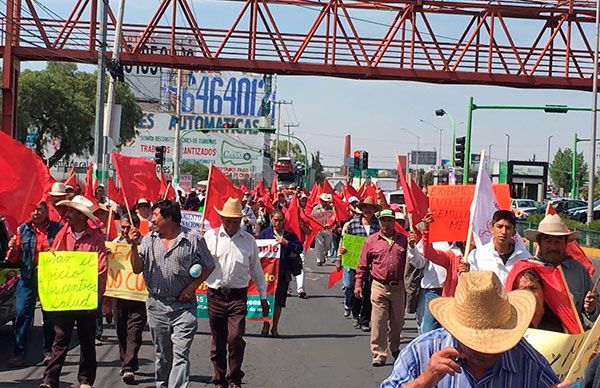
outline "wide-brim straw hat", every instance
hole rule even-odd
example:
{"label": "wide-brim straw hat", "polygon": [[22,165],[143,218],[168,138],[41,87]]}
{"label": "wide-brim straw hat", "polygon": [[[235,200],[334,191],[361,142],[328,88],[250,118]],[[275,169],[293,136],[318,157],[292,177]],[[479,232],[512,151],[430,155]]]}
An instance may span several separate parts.
{"label": "wide-brim straw hat", "polygon": [[88,199],[82,196],[78,195],[71,200],[64,200],[57,203],[56,206],[64,206],[73,208],[83,214],[90,219],[93,223],[97,225],[99,224],[98,220],[94,214],[95,205]]}
{"label": "wide-brim straw hat", "polygon": [[375,200],[372,196],[368,196],[361,202],[357,205],[358,209],[361,210],[365,208],[367,206],[369,206],[373,208],[375,212],[381,210],[381,207]]}
{"label": "wide-brim straw hat", "polygon": [[66,190],[65,184],[61,182],[56,182],[54,183],[53,183],[50,190],[48,194],[51,196],[56,196],[58,197],[67,195]]}
{"label": "wide-brim straw hat", "polygon": [[237,198],[229,197],[223,206],[223,209],[219,210],[216,206],[214,208],[219,215],[223,217],[230,218],[243,218],[241,201]]}
{"label": "wide-brim straw hat", "polygon": [[570,231],[569,229],[558,214],[550,214],[545,216],[538,226],[538,230],[532,229],[528,229],[524,231],[524,234],[527,239],[531,241],[535,241],[539,235],[543,234],[547,235],[556,236],[567,236],[569,240],[581,238],[581,235],[579,231]]}
{"label": "wide-brim straw hat", "polygon": [[440,297],[433,299],[429,302],[429,309],[438,322],[453,336],[461,343],[467,347],[480,353],[493,354],[499,354],[511,349],[520,341],[529,326],[535,310],[536,302],[534,294],[528,290],[517,290],[506,293],[499,279],[493,272],[485,271],[464,273],[460,276],[454,297]]}
{"label": "wide-brim straw hat", "polygon": [[332,195],[328,193],[322,193],[319,197],[319,199],[324,201],[326,202],[330,202],[334,199],[332,199]]}

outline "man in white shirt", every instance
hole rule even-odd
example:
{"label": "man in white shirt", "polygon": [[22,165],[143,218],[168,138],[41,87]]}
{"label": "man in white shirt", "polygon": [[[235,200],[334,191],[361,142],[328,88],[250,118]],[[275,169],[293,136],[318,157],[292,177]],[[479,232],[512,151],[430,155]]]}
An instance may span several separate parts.
{"label": "man in white shirt", "polygon": [[[266,284],[261,264],[258,255],[258,250],[254,237],[241,228],[242,205],[239,199],[229,198],[221,210],[215,209],[220,215],[223,223],[221,227],[207,231],[204,237],[215,262],[215,269],[206,282],[208,287],[207,294],[209,322],[212,337],[211,352],[211,360],[214,366],[213,382],[216,388],[223,387],[240,388],[244,373],[241,368],[246,344],[243,338],[245,331],[245,321],[247,313],[247,289],[250,277],[256,285],[260,296],[263,316],[269,316],[269,305],[266,299]],[[229,373],[226,372],[229,363]]]}
{"label": "man in white shirt", "polygon": [[524,244],[515,244],[514,237],[516,233],[516,219],[513,213],[507,210],[498,210],[493,215],[491,228],[492,240],[488,243],[471,251],[468,257],[468,263],[470,267],[470,271],[492,271],[497,275],[504,286],[508,274],[515,263],[521,260],[531,259],[531,254],[525,249],[518,247]]}

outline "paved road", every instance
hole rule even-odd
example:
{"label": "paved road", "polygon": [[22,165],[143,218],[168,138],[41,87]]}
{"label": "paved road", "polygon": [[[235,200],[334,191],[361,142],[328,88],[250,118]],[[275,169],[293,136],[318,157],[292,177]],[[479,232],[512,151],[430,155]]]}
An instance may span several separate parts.
{"label": "paved road", "polygon": [[[250,387],[374,387],[390,374],[392,365],[374,369],[370,364],[369,335],[353,328],[351,320],[342,316],[342,296],[339,287],[330,290],[326,289],[327,277],[333,266],[318,267],[309,263],[306,278],[309,300],[304,300],[294,297],[288,298],[288,306],[284,311],[280,328],[281,339],[259,337],[261,323],[251,322],[247,325],[247,344],[244,366],[246,374],[244,385]],[[43,373],[43,367],[35,366],[17,370],[7,369],[7,359],[12,355],[12,326],[0,327],[0,387],[38,387]],[[198,331],[191,350],[192,364],[192,387],[211,387],[212,366],[209,359],[210,334],[207,320],[200,320]],[[109,342],[97,347],[98,371],[96,387],[126,387],[118,375],[119,366],[115,332],[110,325],[105,331]],[[144,331],[144,342],[140,354],[140,370],[137,376],[139,387],[151,387],[153,380],[153,365],[154,355],[149,331]],[[63,387],[75,386],[79,348],[75,347],[69,354],[62,375]],[[32,331],[29,359],[32,363],[41,358],[41,329],[38,320]],[[403,344],[416,336],[415,320],[409,317],[405,326]]]}

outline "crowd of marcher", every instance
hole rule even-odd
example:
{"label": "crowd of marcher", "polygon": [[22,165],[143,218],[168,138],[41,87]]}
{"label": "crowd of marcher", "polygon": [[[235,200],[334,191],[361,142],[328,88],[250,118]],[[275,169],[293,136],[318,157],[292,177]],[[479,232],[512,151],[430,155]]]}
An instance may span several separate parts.
{"label": "crowd of marcher", "polygon": [[[48,312],[42,309],[45,366],[42,388],[57,388],[75,325],[80,345],[79,385],[87,388],[94,384],[97,366],[96,345],[103,340],[103,324],[114,320],[119,343],[122,380],[134,384],[144,327],[148,324],[155,350],[155,379],[157,387],[187,387],[190,380],[189,352],[197,329],[196,288],[206,282],[209,324],[212,338],[210,356],[214,369],[212,381],[216,387],[240,387],[243,380],[244,340],[249,280],[256,284],[264,317],[273,309],[272,320],[264,322],[261,335],[280,337],[279,321],[294,278],[294,263],[304,263],[307,250],[313,247],[318,267],[330,260],[342,274],[343,316],[352,320],[354,328],[370,333],[371,365],[379,367],[394,359],[394,370],[381,387],[554,387],[561,383],[545,358],[522,338],[528,327],[574,334],[573,321],[580,322],[581,330],[590,329],[599,315],[597,294],[587,267],[567,254],[568,241],[578,238],[578,232],[571,232],[558,215],[547,215],[536,230],[527,230],[524,237],[538,244],[535,256],[515,243],[517,220],[509,210],[497,210],[490,221],[491,242],[475,248],[465,241],[431,242],[429,228],[436,220],[430,212],[414,226],[408,209],[394,204],[388,205],[377,190],[360,190],[356,196],[316,187],[307,192],[295,186],[274,188],[268,197],[249,190],[240,198],[228,198],[217,211],[222,225],[211,229],[190,230],[182,225],[182,210],[204,211],[206,190],[197,189],[172,201],[137,198],[135,208],[126,210],[109,199],[103,186],[97,186],[89,198],[64,183],[54,183],[46,201],[40,202],[9,242],[6,260],[21,267],[16,304],[14,355],[8,363],[13,367],[25,367],[29,332],[36,306],[38,254],[47,251],[98,252],[98,310]],[[107,240],[131,244],[133,272],[142,274],[148,291],[147,302],[103,297],[107,276]],[[274,306],[267,302],[265,277],[260,263],[256,239],[275,239],[282,247]],[[365,237],[356,269],[343,265],[345,235]],[[416,313],[419,337],[401,349],[405,313]],[[548,279],[555,269],[564,274],[564,287],[571,298],[556,298]],[[308,299],[303,270],[295,275],[298,297]],[[596,362],[591,362],[587,375],[594,379]]]}

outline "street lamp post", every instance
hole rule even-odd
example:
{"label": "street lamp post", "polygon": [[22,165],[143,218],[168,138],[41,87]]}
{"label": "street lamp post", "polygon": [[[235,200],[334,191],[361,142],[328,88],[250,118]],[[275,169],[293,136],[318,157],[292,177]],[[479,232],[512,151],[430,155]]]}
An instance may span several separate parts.
{"label": "street lamp post", "polygon": [[509,160],[510,143],[510,135],[505,133],[505,136],[507,136],[507,144],[506,153],[506,157],[507,163]]}
{"label": "street lamp post", "polygon": [[548,137],[547,144],[547,162],[550,163],[550,150],[551,140],[553,137],[553,135],[552,135]]}
{"label": "street lamp post", "polygon": [[[452,131],[452,138],[451,159],[451,166],[455,168],[455,156],[456,134],[456,124],[454,120],[450,114],[446,111],[443,109],[437,109],[435,112],[436,116],[440,117],[444,115],[448,117],[451,123]],[[441,148],[440,151],[441,153]]]}
{"label": "street lamp post", "polygon": [[400,129],[409,134],[417,138],[417,147],[416,162],[416,166],[417,174],[416,172],[417,182],[419,182],[419,155],[420,141],[420,137],[414,133],[404,128],[400,128]]}
{"label": "street lamp post", "polygon": [[[592,92],[592,114],[590,143],[590,165],[588,183],[587,224],[593,222],[594,192],[596,167],[596,148],[597,114],[598,81],[598,64],[599,56],[600,34],[600,0],[596,0],[595,29],[594,64]],[[577,155],[573,155],[573,159],[574,161]]]}
{"label": "street lamp post", "polygon": [[442,135],[443,129],[436,126],[430,122],[426,120],[421,119],[418,121],[425,123],[429,125],[437,131],[439,131],[439,150],[435,152],[438,153],[439,151],[439,161],[438,165],[441,166],[442,164]]}

